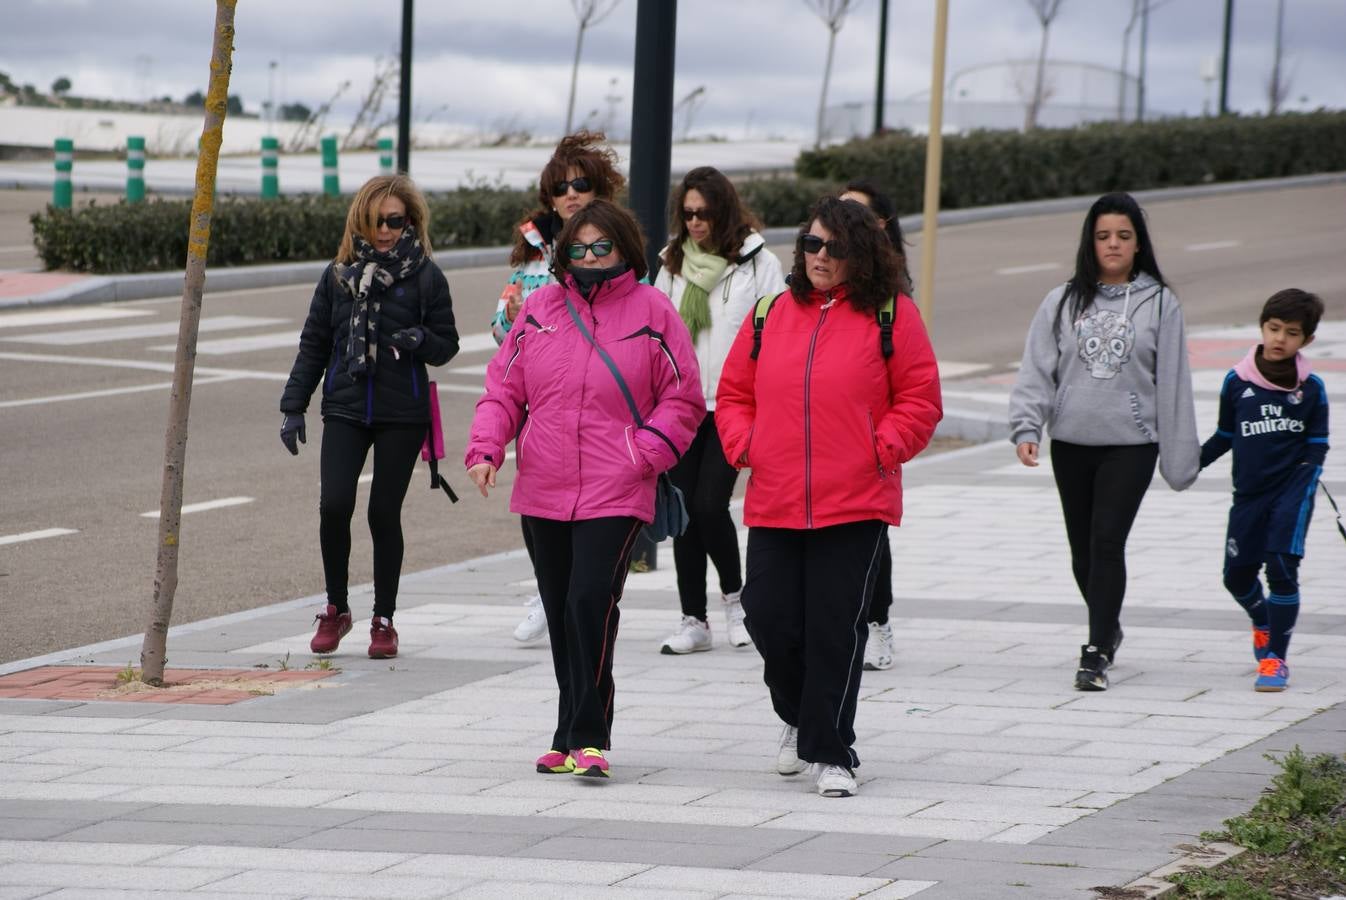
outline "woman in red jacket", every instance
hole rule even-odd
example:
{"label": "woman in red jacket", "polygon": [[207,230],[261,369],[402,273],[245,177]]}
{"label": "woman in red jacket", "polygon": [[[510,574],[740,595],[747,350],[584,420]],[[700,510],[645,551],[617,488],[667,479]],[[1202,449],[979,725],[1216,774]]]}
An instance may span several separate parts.
{"label": "woman in red jacket", "polygon": [[765,663],[764,677],[776,712],[784,722],[776,764],[781,775],[796,775],[815,763],[816,789],[822,796],[843,797],[855,794],[854,720],[867,633],[866,614],[886,524],[901,524],[901,465],[925,448],[943,414],[936,359],[913,301],[900,291],[901,263],[871,210],[854,203],[826,197],[815,206],[797,241],[789,290],[744,321],[723,368],[716,398],[716,422],[727,458],[750,469],[743,519],[749,527],[746,581],[742,597],[748,630]]}

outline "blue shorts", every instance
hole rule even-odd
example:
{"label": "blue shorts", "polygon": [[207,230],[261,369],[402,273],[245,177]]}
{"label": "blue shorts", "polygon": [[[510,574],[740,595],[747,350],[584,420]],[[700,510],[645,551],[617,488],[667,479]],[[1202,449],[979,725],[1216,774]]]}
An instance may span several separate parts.
{"label": "blue shorts", "polygon": [[1226,539],[1225,568],[1261,565],[1267,554],[1286,554],[1300,557],[1304,556],[1304,542],[1312,515],[1319,467],[1305,464],[1295,468],[1288,480],[1275,489],[1245,497],[1236,497],[1230,511]]}

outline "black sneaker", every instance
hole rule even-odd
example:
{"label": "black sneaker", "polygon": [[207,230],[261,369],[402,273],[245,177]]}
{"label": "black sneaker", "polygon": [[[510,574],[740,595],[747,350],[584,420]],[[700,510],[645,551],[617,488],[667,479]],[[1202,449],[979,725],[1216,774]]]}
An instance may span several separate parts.
{"label": "black sneaker", "polygon": [[1091,691],[1105,691],[1108,687],[1108,681],[1106,671],[1109,665],[1108,657],[1094,645],[1086,645],[1081,647],[1081,657],[1075,680],[1075,686],[1077,690]]}
{"label": "black sneaker", "polygon": [[1116,654],[1122,643],[1124,634],[1120,625],[1118,625],[1114,638],[1108,650],[1104,651],[1109,667],[1115,664]]}

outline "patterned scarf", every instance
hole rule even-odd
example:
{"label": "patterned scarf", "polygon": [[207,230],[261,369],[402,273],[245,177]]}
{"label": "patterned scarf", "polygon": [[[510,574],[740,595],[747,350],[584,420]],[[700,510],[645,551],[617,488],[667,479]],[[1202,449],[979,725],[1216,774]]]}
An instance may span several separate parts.
{"label": "patterned scarf", "polygon": [[694,343],[700,331],[710,326],[711,320],[709,302],[709,294],[728,265],[728,260],[703,250],[689,237],[682,244],[684,256],[681,273],[687,281],[679,306],[679,313],[690,332]]}
{"label": "patterned scarf", "polygon": [[345,373],[353,381],[364,375],[372,376],[376,370],[378,353],[378,333],[383,293],[393,284],[415,273],[424,261],[424,249],[414,227],[408,224],[395,245],[388,252],[378,252],[362,235],[353,235],[355,262],[337,267],[338,281],[353,299],[345,356]]}

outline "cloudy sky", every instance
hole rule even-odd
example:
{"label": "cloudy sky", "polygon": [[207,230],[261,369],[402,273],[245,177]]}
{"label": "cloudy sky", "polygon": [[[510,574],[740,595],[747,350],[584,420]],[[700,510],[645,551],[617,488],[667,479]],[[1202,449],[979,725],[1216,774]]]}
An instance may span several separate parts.
{"label": "cloudy sky", "polygon": [[[564,120],[577,23],[570,0],[417,0],[413,83],[417,115],[475,130],[524,129],[543,138],[560,134]],[[215,4],[209,0],[4,0],[5,27],[0,33],[0,71],[44,89],[59,76],[70,77],[76,94],[111,98],[180,97],[206,85]],[[731,139],[812,136],[828,34],[804,0],[679,0],[676,97],[705,88],[691,124],[692,135],[719,134]],[[257,113],[268,96],[270,63],[275,61],[275,101],[318,105],[348,79],[353,85],[335,109],[348,116],[372,77],[375,58],[394,54],[400,37],[399,0],[239,0],[231,92],[241,94],[246,109]],[[1161,114],[1198,114],[1219,88],[1201,76],[1219,55],[1224,0],[1151,0],[1146,109]],[[1292,81],[1286,108],[1346,107],[1346,2],[1342,0],[1285,0],[1284,67]],[[950,0],[947,69],[949,76],[971,67],[1036,57],[1040,30],[1026,0]],[[585,36],[576,115],[624,134],[629,124],[635,0],[618,0],[615,12]],[[1050,33],[1049,57],[1064,62],[1118,68],[1132,0],[1065,0]],[[1245,112],[1266,111],[1277,0],[1235,0],[1230,107]],[[887,99],[904,100],[929,90],[934,0],[890,0]],[[880,0],[857,0],[839,35],[829,103],[873,101]],[[1012,98],[1004,77],[997,72],[959,80],[971,100]],[[1055,88],[1061,96],[1076,92],[1080,67],[1063,67]],[[1130,70],[1137,71],[1140,25],[1131,33]],[[1115,104],[1115,88],[1092,82],[1094,94]]]}

